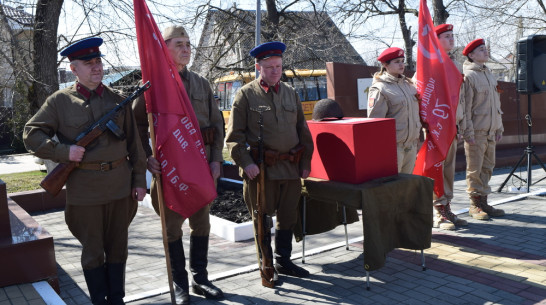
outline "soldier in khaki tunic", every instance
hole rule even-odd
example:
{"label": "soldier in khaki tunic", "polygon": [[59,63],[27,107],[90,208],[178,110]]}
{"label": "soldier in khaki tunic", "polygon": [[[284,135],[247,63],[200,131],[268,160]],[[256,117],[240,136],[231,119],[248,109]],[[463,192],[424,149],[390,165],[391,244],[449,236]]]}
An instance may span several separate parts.
{"label": "soldier in khaki tunic", "polygon": [[[443,163],[443,175],[444,195],[439,198],[433,193],[434,206],[436,211],[434,222],[434,227],[446,230],[454,230],[456,225],[461,226],[467,225],[467,221],[459,218],[451,211],[450,204],[453,197],[454,178],[455,174],[456,155],[458,139],[459,138],[455,137],[447,153],[446,158]],[[453,25],[449,24],[443,24],[435,27],[435,31],[439,41],[444,50],[447,54],[454,49]],[[456,118],[457,130],[463,130],[463,125],[464,103],[459,102],[456,114]],[[462,74],[462,67],[451,54],[450,57]]]}
{"label": "soldier in khaki tunic", "polygon": [[[214,98],[210,85],[206,79],[187,69],[191,54],[191,47],[189,37],[185,29],[181,26],[172,26],[165,29],[163,33],[163,38],[176,65],[195,112],[201,130],[212,175],[215,180],[220,176],[220,165],[223,160],[222,152],[223,146],[223,118]],[[210,205],[207,205],[189,217],[190,235],[190,247],[189,256],[190,270],[193,276],[192,285],[193,292],[211,299],[219,299],[223,297],[223,292],[209,281],[207,272],[210,225],[209,217]],[[188,276],[185,266],[185,256],[182,241],[182,225],[185,220],[181,215],[165,207],[168,246],[171,264],[176,300],[176,304],[190,304]],[[145,99],[141,95],[134,104],[134,110],[141,138],[147,157],[148,170],[156,175],[162,172],[158,160],[153,157],[148,138],[148,123],[145,106]],[[154,208],[159,211],[156,179],[152,183],[151,197]]]}
{"label": "soldier in khaki tunic", "polygon": [[417,93],[415,86],[412,81],[403,75],[405,67],[404,64],[404,52],[401,48],[392,47],[383,51],[378,58],[382,66],[380,72],[375,73],[372,85],[369,90],[368,99],[368,117],[373,118],[394,118],[396,121],[396,132],[398,172],[412,174],[415,164],[421,124],[419,116],[419,103],[416,95]]}
{"label": "soldier in khaki tunic", "polygon": [[[260,74],[259,78],[243,86],[236,94],[228,124],[226,142],[234,161],[241,169],[241,175],[244,179],[243,194],[249,211],[253,215],[257,199],[256,178],[260,171],[247,147],[256,148],[260,130],[258,123],[259,113],[254,110],[259,106],[269,106],[270,110],[263,112],[263,140],[265,149],[279,154],[279,158],[265,167],[266,214],[277,216],[275,236],[275,268],[278,273],[299,277],[307,277],[310,272],[292,263],[291,258],[293,229],[297,220],[297,207],[301,192],[301,178],[307,178],[310,172],[310,163],[313,150],[312,140],[297,93],[288,85],[280,81],[282,73],[282,54],[287,46],[280,42],[268,42],[254,48],[250,53],[256,60],[256,68]],[[298,145],[303,145],[304,150],[298,163],[297,157],[290,160],[281,156],[288,156],[290,151]],[[258,227],[254,216],[254,230]]]}
{"label": "soldier in khaki tunic", "polygon": [[[137,211],[137,200],[142,200],[146,193],[146,170],[145,155],[138,135],[136,123],[130,106],[120,113],[115,122],[125,134],[125,139],[119,138],[109,131],[105,132],[85,148],[75,145],[74,139],[89,126],[124,99],[102,84],[103,68],[99,47],[103,39],[95,37],[86,39],[70,46],[61,52],[61,56],[67,56],[70,61],[70,68],[77,78],[76,83],[71,87],[57,91],[48,98],[40,109],[27,123],[24,130],[24,142],[28,150],[40,158],[52,160],[59,163],[78,162],[78,166],[70,175],[66,183],[66,196],[65,219],[69,229],[82,245],[81,263],[91,299],[93,304],[123,304],[125,264],[128,252],[127,242],[129,225]],[[51,139],[56,134],[59,141]]]}
{"label": "soldier in khaki tunic", "polygon": [[502,138],[503,128],[500,95],[497,89],[497,81],[485,64],[490,58],[484,39],[476,39],[466,46],[462,53],[468,58],[463,65],[464,75],[464,81],[462,95],[465,105],[465,127],[463,135],[467,166],[466,170],[467,192],[471,200],[469,213],[474,219],[485,220],[492,217],[505,215],[503,210],[494,208],[488,204],[487,197],[491,190],[489,183],[495,164],[495,151],[496,143]]}

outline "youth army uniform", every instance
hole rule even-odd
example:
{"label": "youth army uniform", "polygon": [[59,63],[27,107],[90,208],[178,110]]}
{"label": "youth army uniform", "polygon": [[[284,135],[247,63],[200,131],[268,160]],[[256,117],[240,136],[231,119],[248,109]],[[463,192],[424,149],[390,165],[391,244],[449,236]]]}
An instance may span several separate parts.
{"label": "youth army uniform", "polygon": [[[504,211],[490,206],[487,202],[487,197],[491,190],[489,183],[495,164],[496,137],[504,132],[500,99],[497,87],[497,81],[488,68],[466,60],[463,67],[464,73],[464,81],[462,95],[465,105],[465,128],[463,133],[465,141],[464,145],[467,165],[466,172],[467,189],[471,202],[470,213],[474,218],[482,220],[492,216],[504,216]],[[471,145],[467,141],[473,138],[476,144]]]}
{"label": "youth army uniform", "polygon": [[419,116],[419,102],[416,96],[417,92],[411,80],[402,75],[401,77],[395,77],[386,72],[381,73],[376,73],[373,78],[373,82],[368,94],[368,118],[394,118],[396,122],[396,131],[397,153],[398,172],[412,174],[415,164],[421,124]]}
{"label": "youth army uniform", "polygon": [[[257,149],[260,130],[258,123],[259,113],[251,110],[261,106],[268,106],[271,110],[263,112],[263,140],[265,149],[274,150],[281,154],[286,156],[289,151],[301,143],[305,148],[299,162],[278,159],[273,165],[266,165],[265,172],[266,213],[271,216],[276,215],[275,249],[276,267],[283,266],[293,267],[298,270],[297,276],[307,276],[308,272],[292,263],[290,259],[292,248],[292,241],[293,229],[297,221],[297,208],[301,193],[300,171],[304,169],[310,170],[311,157],[314,149],[311,135],[307,125],[297,93],[289,86],[279,81],[277,93],[271,86],[267,92],[260,86],[260,78],[242,87],[237,93],[232,107],[231,116],[229,120],[226,141],[232,157],[235,162],[240,168],[240,173],[244,180],[243,191],[245,203],[252,216],[257,204],[257,179],[250,180],[244,173],[243,169],[250,165],[255,163],[246,145]],[[257,219],[253,216],[255,231],[257,228]],[[300,269],[306,272],[299,273]]]}
{"label": "youth army uniform", "polygon": [[[453,198],[454,178],[455,174],[456,158],[458,139],[458,135],[457,134],[449,148],[449,149],[443,162],[443,177],[444,195],[438,198],[435,192],[433,195],[433,203],[436,210],[437,214],[434,220],[434,226],[442,229],[451,230],[455,230],[455,225],[459,226],[463,226],[467,225],[467,221],[458,217],[451,211],[450,204]],[[458,134],[462,132],[465,128],[464,112],[465,106],[463,98],[461,97],[463,90],[461,84],[459,99],[456,114],[456,122]],[[451,59],[460,72],[462,73],[463,68],[461,64],[456,61],[454,56],[450,56]],[[446,218],[449,222],[447,222],[442,218]]]}
{"label": "youth army uniform", "polygon": [[[124,108],[114,122],[125,133],[125,139],[118,138],[111,131],[106,131],[86,147],[82,162],[70,175],[66,183],[66,197],[65,220],[71,232],[82,244],[81,262],[93,304],[104,304],[107,297],[109,304],[123,304],[125,263],[128,255],[127,239],[129,226],[137,210],[137,201],[132,199],[131,189],[137,187],[146,189],[146,159],[137,131],[136,122],[130,108]],[[75,144],[74,139],[88,127],[120,103],[123,99],[109,88],[101,84],[92,92],[77,82],[73,86],[58,91],[48,97],[44,104],[25,126],[24,133],[24,142],[28,150],[40,158],[52,160],[59,163],[68,163],[70,146]],[[60,142],[50,139],[56,134]]]}
{"label": "youth army uniform", "polygon": [[[195,73],[184,68],[180,75],[184,86],[187,92],[200,127],[205,145],[208,162],[223,162],[222,152],[223,146],[223,124],[222,115],[214,100],[212,91],[207,80]],[[190,269],[193,276],[193,285],[205,285],[217,289],[217,297],[221,297],[222,293],[209,282],[207,269],[208,261],[208,249],[210,229],[210,220],[209,216],[210,208],[210,203],[189,217],[190,235]],[[174,280],[179,279],[186,288],[188,284],[188,276],[185,267],[185,258],[182,240],[182,225],[185,220],[181,215],[171,210],[165,206],[165,212],[170,257]],[[148,134],[149,126],[146,111],[146,103],[143,94],[133,104],[135,114],[141,139],[147,157],[152,156],[152,149],[149,143]],[[157,191],[157,181],[154,176],[152,182],[151,189],[152,205],[159,216],[159,207]]]}

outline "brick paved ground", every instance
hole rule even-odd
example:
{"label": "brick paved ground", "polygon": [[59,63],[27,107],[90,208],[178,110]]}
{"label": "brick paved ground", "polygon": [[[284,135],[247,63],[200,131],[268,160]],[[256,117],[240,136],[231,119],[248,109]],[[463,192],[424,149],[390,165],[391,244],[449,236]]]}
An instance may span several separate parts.
{"label": "brick paved ground", "polygon": [[[283,278],[282,284],[273,290],[261,286],[258,271],[225,277],[226,273],[240,268],[256,266],[253,241],[231,242],[212,236],[209,271],[211,278],[223,277],[214,283],[226,293],[226,299],[220,302],[212,302],[192,294],[192,304],[448,304],[546,304],[546,199],[540,195],[500,205],[507,213],[506,217],[485,221],[478,221],[461,214],[470,224],[466,227],[450,232],[433,229],[432,247],[425,251],[427,270],[422,272],[420,264],[420,252],[397,249],[389,254],[385,267],[370,273],[371,291],[365,290],[365,273],[363,267],[362,242],[353,242],[348,251],[340,247],[306,257],[305,267],[312,271],[309,279]],[[169,294],[156,295],[166,291],[167,281],[159,220],[151,210],[140,209],[130,229],[130,246],[126,280],[127,300],[132,304],[170,304]],[[90,304],[79,261],[80,247],[67,230],[62,210],[33,216],[54,236],[62,299],[68,304]],[[30,299],[33,292],[23,293],[25,285],[0,288],[0,304],[42,304]],[[344,243],[343,227],[339,227],[331,232],[308,237],[306,247],[307,254],[314,248]],[[467,208],[464,173],[457,173],[456,194],[451,208],[455,211]],[[362,223],[348,225],[350,238],[359,240],[362,235]],[[507,176],[509,169],[498,169],[491,185],[499,185]],[[505,192],[491,194],[490,199],[494,201],[514,196]],[[536,181],[546,175],[543,171],[537,169],[532,172]],[[294,243],[294,255],[301,251],[301,243]],[[544,180],[530,190],[534,191],[546,186]],[[183,244],[188,250],[188,242],[186,237]],[[146,295],[144,299],[134,300]]]}

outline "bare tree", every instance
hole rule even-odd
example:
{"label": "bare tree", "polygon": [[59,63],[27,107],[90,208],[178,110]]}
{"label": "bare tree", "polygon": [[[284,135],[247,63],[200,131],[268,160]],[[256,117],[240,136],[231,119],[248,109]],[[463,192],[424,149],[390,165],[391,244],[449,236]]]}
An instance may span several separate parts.
{"label": "bare tree", "polygon": [[345,0],[336,6],[340,13],[339,18],[345,19],[350,18],[355,25],[360,25],[354,29],[362,28],[366,23],[371,22],[381,17],[390,16],[396,16],[403,38],[406,56],[406,62],[409,70],[415,70],[413,55],[413,47],[416,43],[412,36],[416,33],[412,32],[412,27],[408,25],[406,18],[406,14],[410,14],[417,17],[418,13],[417,9],[408,7],[405,0],[394,1],[392,0],[360,0],[356,1],[350,0]]}

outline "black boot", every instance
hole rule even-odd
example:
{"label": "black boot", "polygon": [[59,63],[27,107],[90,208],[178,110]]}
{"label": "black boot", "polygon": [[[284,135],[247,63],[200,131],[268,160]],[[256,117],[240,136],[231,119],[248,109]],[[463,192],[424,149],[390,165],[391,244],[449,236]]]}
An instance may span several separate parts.
{"label": "black boot", "polygon": [[179,240],[169,243],[168,245],[171,267],[176,305],[181,305],[190,304],[188,274],[185,268],[185,258],[183,246],[181,238]]}
{"label": "black boot", "polygon": [[105,266],[101,266],[96,268],[87,270],[83,269],[84,277],[86,281],[90,296],[92,304],[97,305],[107,305],[106,297],[108,289],[107,284],[107,278],[106,273]]}
{"label": "black boot", "polygon": [[108,279],[108,285],[107,304],[112,305],[125,305],[123,298],[125,295],[124,287],[125,279],[125,263],[107,263],[106,268]]}
{"label": "black boot", "polygon": [[208,250],[209,236],[190,236],[190,269],[193,276],[192,287],[192,291],[197,294],[205,296],[208,299],[218,299],[223,298],[223,292],[209,281],[208,278],[207,266],[208,262]]}
{"label": "black boot", "polygon": [[296,265],[290,260],[292,249],[292,236],[293,234],[291,230],[276,230],[275,233],[275,268],[279,274],[283,274],[291,276],[300,277],[309,277],[309,272],[303,268]]}

